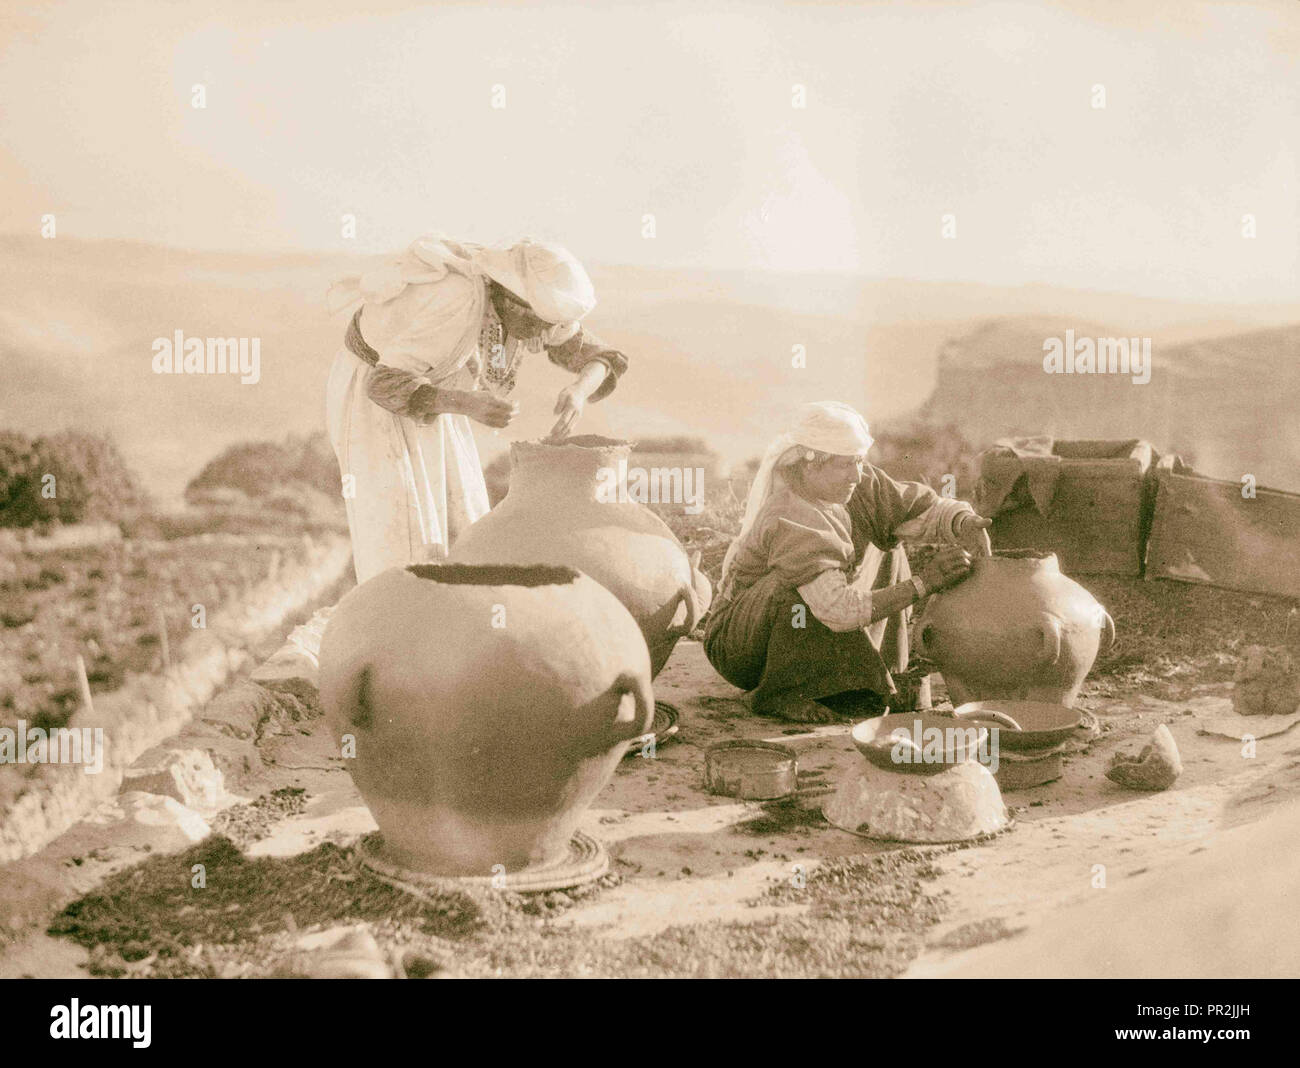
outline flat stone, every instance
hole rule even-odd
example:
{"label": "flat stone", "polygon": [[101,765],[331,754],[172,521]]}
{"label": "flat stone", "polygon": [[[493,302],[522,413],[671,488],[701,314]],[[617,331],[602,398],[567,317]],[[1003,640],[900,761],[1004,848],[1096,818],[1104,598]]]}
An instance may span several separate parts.
{"label": "flat stone", "polygon": [[335,606],[330,606],[316,611],[310,619],[292,630],[279,650],[251,673],[250,680],[272,691],[289,693],[306,701],[314,701],[318,698],[319,653],[320,643]]}
{"label": "flat stone", "polygon": [[142,792],[172,798],[188,808],[212,812],[230,803],[222,772],[216,768],[209,754],[200,749],[169,750],[140,766],[133,767],[125,771],[120,793]]}
{"label": "flat stone", "polygon": [[272,691],[289,693],[304,699],[314,699],[318,692],[318,679],[319,667],[315,659],[296,646],[285,645],[250,674],[249,680]]}
{"label": "flat stone", "polygon": [[1123,786],[1133,789],[1156,791],[1168,789],[1183,771],[1179,751],[1172,735],[1165,724],[1157,727],[1148,743],[1137,756],[1121,753],[1114,754],[1106,771],[1107,778]]}
{"label": "flat stone", "polygon": [[279,962],[272,974],[275,978],[358,979],[384,979],[395,978],[394,970],[366,926],[358,925],[334,928],[301,936],[295,942],[295,950]]}
{"label": "flat stone", "polygon": [[211,833],[210,827],[200,814],[188,808],[172,797],[137,790],[120,795],[112,801],[102,804],[86,818],[87,823],[115,826],[111,833],[114,844],[121,846],[148,846],[151,852],[160,853],[175,852],[201,841]]}

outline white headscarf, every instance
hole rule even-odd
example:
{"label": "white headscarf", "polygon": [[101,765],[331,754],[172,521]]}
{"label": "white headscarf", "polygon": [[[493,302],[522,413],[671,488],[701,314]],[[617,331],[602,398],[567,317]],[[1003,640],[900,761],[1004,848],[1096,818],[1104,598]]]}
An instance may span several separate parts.
{"label": "white headscarf", "polygon": [[388,259],[361,273],[338,280],[329,290],[328,302],[331,313],[346,308],[361,300],[382,303],[394,299],[408,285],[438,281],[451,271],[472,277],[490,277],[527,302],[538,317],[555,325],[545,340],[556,345],[576,333],[578,322],[594,308],[596,301],[592,283],[581,263],[563,246],[525,238],[507,247],[490,247],[452,240],[438,232],[418,238],[403,254]]}
{"label": "white headscarf", "polygon": [[867,452],[873,443],[866,421],[854,408],[839,402],[826,401],[805,403],[798,410],[793,424],[787,431],[777,436],[767,447],[748,495],[740,532],[730,546],[724,559],[722,581],[724,585],[735,555],[772,492],[776,467],[788,465],[801,458],[811,459],[812,451],[834,455],[857,455]]}
{"label": "white headscarf", "polygon": [[560,245],[536,241],[526,238],[507,248],[480,248],[472,251],[472,260],[489,276],[527,302],[537,316],[553,324],[573,323],[585,317],[596,305],[594,288],[585,269],[573,254]]}
{"label": "white headscarf", "polygon": [[[360,304],[386,304],[401,295],[407,286],[439,282],[452,273],[476,280],[493,279],[527,302],[537,316],[552,325],[540,335],[529,340],[507,339],[506,361],[513,363],[515,348],[522,346],[539,353],[546,345],[559,345],[577,334],[581,320],[595,305],[594,287],[581,263],[563,247],[525,238],[508,247],[490,248],[474,243],[455,241],[438,232],[419,237],[402,253],[377,262],[361,272],[339,279],[328,289],[327,302],[331,314],[344,309],[353,310]],[[468,364],[473,367],[486,303],[485,285],[449,286],[435,306],[426,313],[421,329],[427,350],[427,376],[439,381]]]}
{"label": "white headscarf", "polygon": [[481,275],[482,271],[473,260],[474,246],[453,241],[440,234],[430,234],[417,239],[403,253],[388,257],[363,271],[337,280],[328,290],[328,305],[331,313],[353,306],[359,302],[385,303],[397,297],[409,285],[439,281],[452,271],[472,278]]}

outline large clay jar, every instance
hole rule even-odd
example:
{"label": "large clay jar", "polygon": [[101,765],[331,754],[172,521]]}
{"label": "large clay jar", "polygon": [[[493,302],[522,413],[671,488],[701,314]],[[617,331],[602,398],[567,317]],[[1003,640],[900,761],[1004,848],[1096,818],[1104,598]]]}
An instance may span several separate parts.
{"label": "large clay jar", "polygon": [[611,593],[574,569],[552,567],[419,565],[385,571],[348,593],[338,605],[323,636],[320,654],[320,696],[336,733],[355,736],[356,757],[348,762],[354,780],[381,830],[385,858],[413,871],[450,876],[482,876],[551,863],[563,858],[583,811],[610,779],[630,739],[651,729],[653,703],[647,649],[634,620]]}
{"label": "large clay jar", "polygon": [[918,653],[938,664],[954,705],[995,698],[1040,701],[1072,706],[1099,651],[1114,642],[1114,622],[1087,590],[1061,573],[1056,555],[1026,550],[975,558],[971,575],[961,583],[932,597],[918,626]]}
{"label": "large clay jar", "polygon": [[627,469],[631,443],[594,436],[568,438],[562,445],[525,441],[513,444],[510,488],[504,500],[461,535],[448,557],[451,562],[549,564],[576,567],[606,587],[623,603],[640,627],[650,650],[652,677],[662,669],[678,639],[692,631],[710,603],[712,592],[708,579],[692,567],[687,554],[666,523],[628,494]]}

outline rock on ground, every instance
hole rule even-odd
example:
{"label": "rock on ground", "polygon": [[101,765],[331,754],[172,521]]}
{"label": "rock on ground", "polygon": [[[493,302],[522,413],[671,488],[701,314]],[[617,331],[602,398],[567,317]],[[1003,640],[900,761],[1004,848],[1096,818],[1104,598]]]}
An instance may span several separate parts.
{"label": "rock on ground", "polygon": [[208,823],[197,813],[172,797],[133,790],[99,806],[86,822],[116,826],[113,838],[117,845],[147,844],[151,851],[162,853],[178,851],[201,841],[211,833]]}
{"label": "rock on ground", "polygon": [[1287,651],[1258,646],[1249,646],[1234,674],[1233,702],[1234,710],[1240,715],[1288,715],[1300,709],[1300,672],[1292,656]]}
{"label": "rock on ground", "polygon": [[188,808],[211,812],[229,804],[231,799],[225,788],[223,772],[217,769],[208,753],[198,749],[170,749],[125,771],[120,793],[142,792],[170,797]]}
{"label": "rock on ground", "polygon": [[1129,788],[1154,791],[1168,789],[1183,771],[1178,747],[1166,725],[1160,724],[1152,735],[1148,743],[1136,757],[1119,752],[1112,758],[1106,772],[1107,778]]}
{"label": "rock on ground", "polygon": [[333,928],[301,936],[296,942],[295,949],[279,963],[272,973],[275,978],[320,978],[382,979],[395,977],[395,970],[384,955],[370,931],[363,924]]}

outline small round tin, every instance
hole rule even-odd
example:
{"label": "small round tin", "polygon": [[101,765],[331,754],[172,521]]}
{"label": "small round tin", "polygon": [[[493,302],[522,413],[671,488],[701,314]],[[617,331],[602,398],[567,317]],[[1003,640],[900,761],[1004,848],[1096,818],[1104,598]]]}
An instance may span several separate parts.
{"label": "small round tin", "polygon": [[707,789],[714,794],[748,800],[767,800],[785,797],[797,791],[797,753],[787,746],[758,740],[733,740],[712,745],[705,753],[705,776]]}

